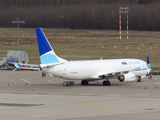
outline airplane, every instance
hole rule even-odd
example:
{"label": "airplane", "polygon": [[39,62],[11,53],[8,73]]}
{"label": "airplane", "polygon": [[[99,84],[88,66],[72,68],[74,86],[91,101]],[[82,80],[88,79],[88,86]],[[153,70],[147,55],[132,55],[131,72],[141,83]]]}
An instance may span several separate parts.
{"label": "airplane", "polygon": [[[33,68],[39,68],[40,70],[40,66],[37,64],[29,64],[21,63],[17,63],[20,67],[24,67]],[[13,60],[12,62],[8,62],[9,65],[14,65]],[[11,58],[11,60],[12,60],[12,59]],[[16,61],[15,60],[15,62],[16,62]]]}
{"label": "airplane", "polygon": [[39,65],[37,64],[27,64],[21,63],[17,63],[19,66],[24,67],[37,68],[39,68]]}
{"label": "airplane", "polygon": [[12,56],[10,56],[15,67],[16,68],[12,71],[13,73],[16,69],[20,69],[31,70],[35,70],[39,71],[41,69],[37,67],[37,68],[26,67],[22,67],[18,65]]}
{"label": "airplane", "polygon": [[106,86],[106,85],[110,86],[110,81],[108,80],[114,77],[115,77],[121,82],[133,82],[138,76],[138,82],[142,82],[141,81],[142,78],[146,77],[146,75],[150,73],[151,69],[151,66],[149,61],[149,57],[147,55],[147,64],[145,61],[138,59],[109,59],[101,60],[103,59],[97,60],[87,60],[69,61],[64,59],[57,56],[44,33],[40,27],[38,27],[37,29],[36,27],[36,32],[38,45],[40,58],[40,62],[41,62],[40,66],[42,70],[52,76],[53,76],[69,80],[81,80],[81,85],[88,85],[90,81],[91,82],[99,80],[104,80],[102,85]]}

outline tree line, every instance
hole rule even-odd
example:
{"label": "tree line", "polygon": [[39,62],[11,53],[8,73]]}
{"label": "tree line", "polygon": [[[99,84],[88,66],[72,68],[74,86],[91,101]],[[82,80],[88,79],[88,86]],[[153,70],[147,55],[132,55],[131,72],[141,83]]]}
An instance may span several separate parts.
{"label": "tree line", "polygon": [[[12,27],[17,26],[11,23],[12,20],[16,20],[18,18],[25,21],[25,24],[20,27],[38,27],[36,26],[45,27],[65,28],[78,29],[102,29],[115,30],[119,29],[119,6],[127,6],[130,8],[129,13],[129,30],[160,30],[160,17],[159,10],[160,12],[159,2],[155,0],[121,0],[121,3],[116,0],[11,0],[0,0],[0,3],[4,5],[8,4],[9,7],[3,8],[3,6],[0,10],[0,27]],[[127,21],[126,14],[122,14],[122,29],[126,29]]]}
{"label": "tree line", "polygon": [[160,0],[0,0],[0,8],[4,8],[4,9],[8,7],[14,6],[19,7],[26,7],[41,6],[45,5],[54,6],[67,5],[71,5],[76,4],[74,5],[87,4],[101,4],[116,3],[134,3],[145,4],[158,2]]}

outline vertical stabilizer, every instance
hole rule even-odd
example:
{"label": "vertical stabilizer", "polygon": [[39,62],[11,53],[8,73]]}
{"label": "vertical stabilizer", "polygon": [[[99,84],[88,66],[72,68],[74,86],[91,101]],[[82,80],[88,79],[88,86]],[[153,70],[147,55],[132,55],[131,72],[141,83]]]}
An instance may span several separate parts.
{"label": "vertical stabilizer", "polygon": [[66,61],[66,60],[63,59],[57,56],[51,46],[48,40],[43,32],[41,28],[36,28],[37,39],[39,51],[40,58],[41,64],[51,65],[54,64],[62,63]]}
{"label": "vertical stabilizer", "polygon": [[149,57],[147,55],[147,68],[151,69],[150,60],[149,62]]}
{"label": "vertical stabilizer", "polygon": [[150,73],[151,69],[150,60],[149,62],[149,57],[147,55],[147,67],[148,75]]}

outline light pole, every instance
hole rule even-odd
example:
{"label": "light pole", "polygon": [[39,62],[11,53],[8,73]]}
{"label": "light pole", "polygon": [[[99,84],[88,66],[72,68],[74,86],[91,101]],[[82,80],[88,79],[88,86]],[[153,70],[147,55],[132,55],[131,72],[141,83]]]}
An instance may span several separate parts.
{"label": "light pole", "polygon": [[17,24],[18,28],[18,52],[20,50],[19,41],[19,24],[25,24],[25,22],[24,21],[20,21],[18,17],[16,21],[10,21],[14,24]]}

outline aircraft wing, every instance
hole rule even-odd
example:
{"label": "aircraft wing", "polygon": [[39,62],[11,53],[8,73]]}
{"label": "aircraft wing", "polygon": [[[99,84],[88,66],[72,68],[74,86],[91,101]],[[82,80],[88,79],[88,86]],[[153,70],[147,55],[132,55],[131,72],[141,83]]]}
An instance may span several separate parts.
{"label": "aircraft wing", "polygon": [[[24,67],[36,68],[40,68],[41,67],[37,64],[29,64],[17,63],[19,66]],[[8,62],[9,64],[13,64],[14,66],[14,62]]]}
{"label": "aircraft wing", "polygon": [[36,68],[26,67],[22,67],[18,65],[15,61],[12,56],[10,56],[15,67],[15,68],[12,72],[16,70],[16,69],[20,69],[31,70],[40,70],[40,67]]}
{"label": "aircraft wing", "polygon": [[18,65],[28,67],[34,68],[38,68],[41,67],[37,64],[29,64],[17,63]]}
{"label": "aircraft wing", "polygon": [[91,76],[91,78],[97,79],[102,78],[110,77],[119,76],[125,74],[126,74],[130,71],[102,71],[97,73],[96,73]]}

